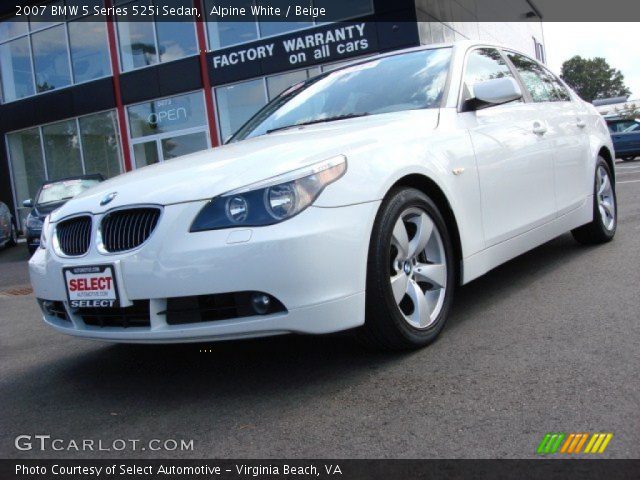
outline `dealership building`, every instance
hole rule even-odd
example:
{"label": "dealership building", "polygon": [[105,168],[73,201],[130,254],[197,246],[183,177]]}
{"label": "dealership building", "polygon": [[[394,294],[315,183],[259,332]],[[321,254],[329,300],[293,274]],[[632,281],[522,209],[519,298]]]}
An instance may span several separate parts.
{"label": "dealership building", "polygon": [[[505,44],[545,61],[541,15],[532,0],[503,0],[505,7],[516,11],[526,22],[483,22],[490,17],[479,5],[481,0],[339,0],[339,22],[320,22],[318,18],[297,18],[297,22],[249,21],[222,22],[212,13],[214,5],[251,5],[253,0],[179,0],[164,2],[192,6],[205,14],[190,21],[171,22],[163,21],[131,22],[110,14],[100,21],[89,21],[78,14],[29,22],[15,16],[16,4],[29,5],[33,2],[4,2],[0,9],[0,200],[8,204],[23,226],[28,210],[21,203],[35,195],[42,181],[98,172],[107,177],[219,145],[260,108],[292,84],[302,81],[344,62],[382,52],[425,44],[450,42],[461,39],[478,39]],[[120,6],[150,4],[153,0],[60,0],[52,3],[57,5]],[[337,3],[330,0],[312,0],[315,7]],[[292,0],[270,0],[270,4],[286,7]]]}

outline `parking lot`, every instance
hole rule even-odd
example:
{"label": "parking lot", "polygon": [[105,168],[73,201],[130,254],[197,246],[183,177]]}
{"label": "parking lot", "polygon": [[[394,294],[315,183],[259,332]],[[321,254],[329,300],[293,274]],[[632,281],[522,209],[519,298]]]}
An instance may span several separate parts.
{"label": "parking lot", "polygon": [[[454,311],[440,339],[430,347],[413,353],[379,354],[364,351],[346,335],[322,337],[286,337],[202,345],[154,346],[111,345],[75,339],[56,333],[42,323],[33,295],[29,294],[25,244],[0,253],[0,457],[35,458],[57,457],[98,458],[130,457],[385,458],[531,457],[546,432],[612,432],[614,436],[603,457],[640,458],[640,207],[640,161],[617,164],[619,215],[618,233],[613,243],[596,247],[579,246],[568,233],[516,259],[457,291]],[[39,434],[70,440],[91,439],[109,444],[116,439],[193,439],[193,450],[168,452],[134,451],[18,451],[14,446],[15,436]]]}

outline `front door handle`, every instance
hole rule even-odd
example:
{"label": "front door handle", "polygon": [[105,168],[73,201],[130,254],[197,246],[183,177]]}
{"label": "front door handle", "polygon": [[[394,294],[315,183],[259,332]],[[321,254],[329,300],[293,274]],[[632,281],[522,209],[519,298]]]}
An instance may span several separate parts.
{"label": "front door handle", "polygon": [[586,127],[586,122],[580,118],[578,118],[576,123],[577,127],[582,128]]}
{"label": "front door handle", "polygon": [[543,135],[547,132],[547,128],[545,124],[543,122],[539,121],[535,121],[533,124],[533,128],[532,130],[534,134],[539,135]]}

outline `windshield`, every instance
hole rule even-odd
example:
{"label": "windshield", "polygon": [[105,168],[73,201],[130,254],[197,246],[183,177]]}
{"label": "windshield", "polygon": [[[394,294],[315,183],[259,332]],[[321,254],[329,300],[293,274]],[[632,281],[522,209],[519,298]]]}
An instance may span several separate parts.
{"label": "windshield", "polygon": [[639,131],[640,131],[640,122],[637,120],[635,120],[634,123],[629,126],[622,131],[625,133]]}
{"label": "windshield", "polygon": [[72,179],[43,185],[37,200],[37,205],[52,203],[67,200],[100,183],[100,179],[95,178],[85,179]]}
{"label": "windshield", "polygon": [[373,115],[391,112],[439,107],[444,91],[452,48],[436,48],[375,59],[329,72],[290,87],[263,108],[242,127],[229,141],[237,141],[269,133],[273,131],[298,125],[323,122],[366,115]]}

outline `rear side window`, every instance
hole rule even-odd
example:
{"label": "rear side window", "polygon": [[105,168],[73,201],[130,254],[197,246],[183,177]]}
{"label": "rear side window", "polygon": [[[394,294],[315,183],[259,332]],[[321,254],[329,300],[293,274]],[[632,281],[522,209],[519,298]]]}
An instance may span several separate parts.
{"label": "rear side window", "polygon": [[508,57],[518,72],[525,86],[529,92],[534,102],[563,101],[570,101],[571,99],[569,92],[556,77],[536,62],[522,55],[511,52],[507,52]]}
{"label": "rear side window", "polygon": [[462,100],[468,100],[474,97],[473,86],[477,83],[493,79],[508,77],[513,77],[511,71],[498,50],[489,48],[473,50],[468,56],[466,68],[464,76],[464,90]]}
{"label": "rear side window", "polygon": [[637,121],[631,120],[627,120],[625,121],[609,122],[608,124],[609,130],[613,133],[618,133],[638,131],[640,130],[640,125]]}

